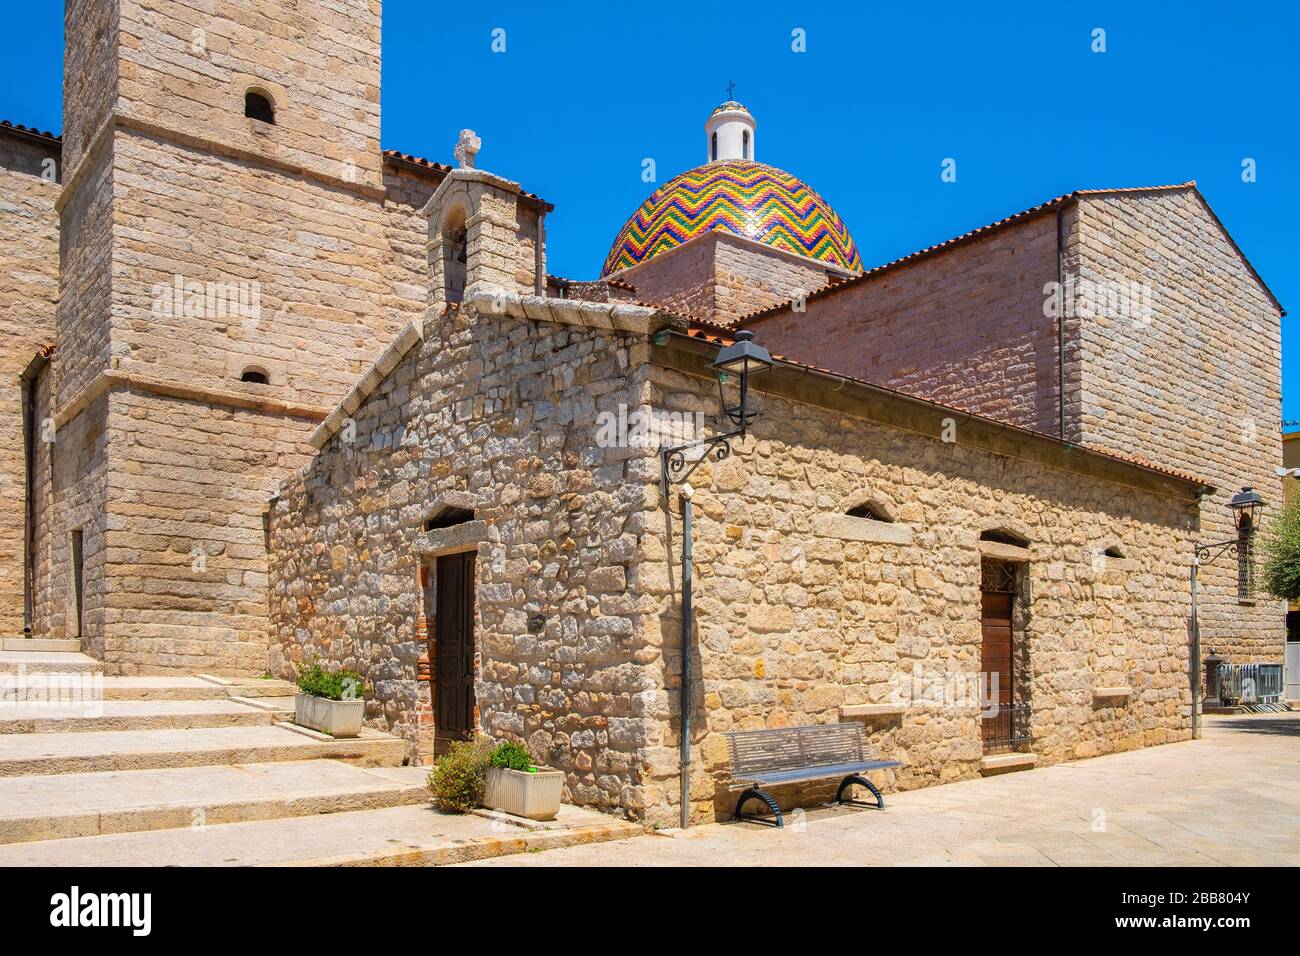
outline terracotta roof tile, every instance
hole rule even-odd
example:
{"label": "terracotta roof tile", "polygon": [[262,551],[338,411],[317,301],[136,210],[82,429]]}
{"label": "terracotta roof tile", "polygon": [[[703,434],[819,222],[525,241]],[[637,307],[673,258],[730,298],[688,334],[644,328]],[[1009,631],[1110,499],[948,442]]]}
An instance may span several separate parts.
{"label": "terracotta roof tile", "polygon": [[[392,162],[401,162],[411,166],[420,167],[444,175],[452,171],[454,167],[411,154],[404,153],[397,150],[387,149],[382,151],[384,158]],[[547,212],[554,210],[553,205],[535,193],[528,192],[520,188],[519,195],[530,201],[537,206],[544,207]]]}
{"label": "terracotta roof tile", "polygon": [[48,131],[43,131],[36,128],[14,123],[7,120],[0,120],[0,130],[7,130],[23,134],[48,140],[55,143],[61,144],[62,139],[61,135]]}
{"label": "terracotta roof tile", "polygon": [[387,148],[383,152],[383,156],[388,159],[401,160],[409,164],[423,167],[443,173],[451,172],[452,166],[439,163],[420,157]]}

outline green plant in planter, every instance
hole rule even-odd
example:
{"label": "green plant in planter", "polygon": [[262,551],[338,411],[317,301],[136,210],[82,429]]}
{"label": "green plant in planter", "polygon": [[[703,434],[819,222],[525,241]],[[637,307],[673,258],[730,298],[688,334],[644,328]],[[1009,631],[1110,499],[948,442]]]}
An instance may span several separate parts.
{"label": "green plant in planter", "polygon": [[428,785],[437,801],[440,811],[448,813],[465,813],[481,804],[484,796],[487,770],[492,756],[493,746],[490,738],[480,735],[471,740],[453,742],[448,753],[438,759],[433,772],[428,776]]}
{"label": "green plant in planter", "polygon": [[361,675],[352,671],[343,670],[331,672],[323,670],[318,662],[309,668],[300,671],[297,681],[298,688],[305,694],[337,701],[361,699],[364,695],[364,684]]}
{"label": "green plant in planter", "polygon": [[497,768],[504,768],[524,772],[535,772],[536,770],[529,752],[526,748],[516,743],[507,741],[496,746],[491,755],[490,766]]}

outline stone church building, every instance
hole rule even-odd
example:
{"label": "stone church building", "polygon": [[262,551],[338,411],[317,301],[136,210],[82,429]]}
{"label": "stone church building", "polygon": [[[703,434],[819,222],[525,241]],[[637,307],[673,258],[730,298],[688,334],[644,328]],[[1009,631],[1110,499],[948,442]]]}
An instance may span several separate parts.
{"label": "stone church building", "polygon": [[[472,731],[525,741],[537,759],[567,772],[566,799],[657,824],[676,820],[682,662],[681,484],[663,492],[661,447],[725,432],[736,383],[720,384],[710,362],[744,328],[778,360],[752,382],[749,435],[694,470],[691,809],[698,820],[728,812],[726,731],[858,719],[881,755],[903,762],[881,782],[899,789],[1190,737],[1192,708],[1189,574],[1194,545],[1236,536],[1229,498],[1248,485],[1278,505],[1281,308],[1194,184],[1075,191],[887,264],[868,268],[841,217],[803,180],[759,161],[755,116],[731,99],[706,118],[704,163],[661,184],[628,219],[610,209],[611,249],[595,280],[562,279],[546,271],[546,201],[478,164],[479,141],[463,132],[452,167],[379,147],[380,2],[67,0],[63,136],[0,125],[0,305],[6,374],[0,565],[4,634],[75,639],[112,674],[190,672],[292,675],[304,660],[357,669],[367,677],[368,722],[407,739],[412,760],[426,761]],[[1234,662],[1281,660],[1283,609],[1253,590],[1250,549],[1200,570],[1200,640]]]}

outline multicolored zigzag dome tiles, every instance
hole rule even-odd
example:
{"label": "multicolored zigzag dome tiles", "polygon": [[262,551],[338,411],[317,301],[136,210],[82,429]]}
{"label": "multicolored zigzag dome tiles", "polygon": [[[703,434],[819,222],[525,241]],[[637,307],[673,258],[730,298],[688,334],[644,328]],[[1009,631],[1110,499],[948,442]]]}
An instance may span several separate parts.
{"label": "multicolored zigzag dome tiles", "polygon": [[862,264],[856,245],[837,213],[813,190],[792,174],[765,164],[740,160],[713,162],[678,175],[651,194],[620,231],[604,263],[602,277],[646,261],[652,257],[710,231],[725,231],[850,271],[861,271]]}

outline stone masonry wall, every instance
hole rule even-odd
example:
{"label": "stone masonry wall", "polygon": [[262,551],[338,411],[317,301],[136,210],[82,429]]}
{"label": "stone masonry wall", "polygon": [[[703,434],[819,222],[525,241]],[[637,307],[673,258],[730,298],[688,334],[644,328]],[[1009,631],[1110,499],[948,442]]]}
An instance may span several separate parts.
{"label": "stone masonry wall", "polygon": [[[179,130],[221,143],[224,150],[266,155],[288,166],[335,179],[376,186],[380,184],[379,112],[381,3],[373,0],[226,0],[216,5],[207,0],[115,0],[120,7],[120,43],[116,108],[140,124]],[[275,110],[274,126],[244,116],[244,97],[250,88],[270,97]]]}
{"label": "stone masonry wall", "polygon": [[[737,794],[725,788],[728,764],[725,731],[840,721],[842,705],[885,702],[911,687],[915,667],[924,681],[980,671],[980,533],[1003,528],[1029,539],[1032,556],[1025,577],[1023,696],[1032,704],[1033,749],[1043,764],[1189,738],[1190,732],[1186,573],[1196,506],[1192,497],[1170,497],[964,446],[959,425],[956,443],[943,443],[937,417],[928,435],[770,396],[762,396],[756,432],[723,463],[703,465],[693,476],[696,611],[693,817],[706,820],[729,813]],[[632,584],[656,597],[663,622],[663,663],[658,667],[646,796],[647,820],[671,826],[677,817],[677,698],[680,681],[677,575],[680,552],[679,503],[674,496],[672,521],[660,516],[642,542],[645,560]],[[870,742],[884,758],[902,760],[904,767],[886,773],[887,789],[910,788],[978,775],[982,750],[977,709],[910,703],[901,716],[865,719]],[[657,369],[648,398],[655,406],[714,412],[717,400],[713,381]],[[847,507],[867,501],[896,519],[890,525],[845,515]],[[825,789],[777,789],[787,806],[830,795]],[[1127,702],[1094,703],[1094,687],[1129,686]],[[1122,559],[1103,557],[1112,545],[1122,549]]]}
{"label": "stone masonry wall", "polygon": [[657,649],[648,645],[645,603],[630,582],[655,497],[649,452],[598,443],[599,412],[639,407],[647,345],[636,337],[453,308],[426,318],[423,336],[324,446],[305,472],[285,481],[270,513],[271,671],[289,677],[305,659],[359,669],[369,682],[367,721],[409,739],[414,757],[421,760],[419,659],[426,653],[419,571],[431,539],[421,528],[443,494],[471,495],[481,539],[476,547],[475,686],[479,729],[495,738],[523,740],[538,760],[567,772],[565,800],[638,816],[643,805],[641,756],[647,733],[643,711]]}
{"label": "stone masonry wall", "polygon": [[1056,319],[1044,315],[1045,284],[1057,280],[1056,216],[1049,212],[997,230],[985,236],[874,274],[840,291],[807,301],[804,314],[787,309],[743,323],[772,352],[858,379],[887,386],[957,408],[1051,434],[1058,434]]}
{"label": "stone masonry wall", "polygon": [[800,292],[811,293],[827,284],[828,271],[815,263],[722,233],[710,232],[674,249],[659,254],[645,262],[618,273],[617,278],[634,286],[639,301],[658,304],[706,321],[732,326],[740,317],[785,302]]}
{"label": "stone masonry wall", "polygon": [[26,484],[23,409],[20,376],[42,346],[53,344],[58,293],[58,218],[53,205],[59,190],[58,182],[43,178],[47,160],[58,162],[58,145],[41,144],[17,135],[0,132],[0,236],[0,333],[0,497],[0,635],[19,635],[24,627],[23,566],[23,543]]}
{"label": "stone masonry wall", "polygon": [[[1089,197],[1081,200],[1079,275],[1087,279],[1142,283],[1150,289],[1150,314],[1093,317],[1079,322],[1082,381],[1079,417],[1082,440],[1091,445],[1137,455],[1195,473],[1218,487],[1203,502],[1197,540],[1210,543],[1236,537],[1228,501],[1243,485],[1251,485],[1266,498],[1265,525],[1278,514],[1282,503],[1275,470],[1282,462],[1278,423],[1281,417],[1280,311],[1249,270],[1195,189]],[[1234,662],[1282,660],[1285,607],[1263,594],[1239,598],[1237,558],[1226,554],[1202,568],[1200,610],[1203,654],[1213,649]]]}

